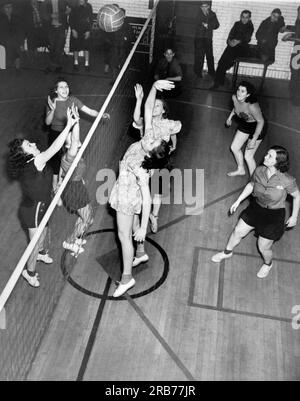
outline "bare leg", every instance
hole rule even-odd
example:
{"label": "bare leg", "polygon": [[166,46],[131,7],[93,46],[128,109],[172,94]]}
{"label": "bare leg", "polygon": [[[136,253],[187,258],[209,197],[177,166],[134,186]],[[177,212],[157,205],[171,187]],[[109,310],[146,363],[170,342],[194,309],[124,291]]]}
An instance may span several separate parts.
{"label": "bare leg", "polygon": [[244,159],[242,151],[242,148],[245,143],[248,139],[249,135],[242,132],[238,130],[235,135],[235,136],[231,145],[231,150],[233,154],[237,164],[237,170],[228,173],[229,176],[244,175],[245,175],[244,163]]}
{"label": "bare leg", "polygon": [[265,264],[270,265],[272,262],[273,255],[272,248],[274,241],[272,240],[267,239],[260,236],[259,235],[258,242],[258,247],[261,254],[263,258]]}
{"label": "bare leg", "polygon": [[158,194],[154,194],[152,204],[153,202],[153,208],[151,213],[149,217],[150,221],[150,226],[151,230],[153,233],[157,233],[158,229],[158,216],[159,212],[162,202],[162,195]]}
{"label": "bare leg", "polygon": [[133,224],[134,216],[130,216],[117,212],[117,216],[118,234],[121,244],[122,249],[123,265],[123,272],[121,282],[123,284],[125,284],[131,280],[132,276],[132,266],[134,251],[132,236]]}
{"label": "bare leg", "polygon": [[[144,255],[145,253],[145,248],[144,241],[142,242],[138,242],[137,245],[136,253],[136,257],[140,257]],[[140,224],[140,216],[138,215],[134,215],[133,226],[133,232],[134,232],[139,228]]]}
{"label": "bare leg", "polygon": [[39,239],[38,244],[38,252],[40,252],[44,250],[45,245],[45,241],[47,233],[47,228],[46,226],[42,233]]}
{"label": "bare leg", "polygon": [[85,61],[85,66],[89,66],[89,51],[84,51]]}
{"label": "bare leg", "polygon": [[78,51],[74,51],[74,65],[78,65],[79,61],[78,60],[79,56],[79,52]]}
{"label": "bare leg", "polygon": [[245,160],[247,164],[249,172],[250,177],[252,176],[256,168],[256,163],[254,157],[255,154],[258,148],[262,141],[263,140],[257,140],[256,142],[256,146],[252,149],[246,149],[245,152]]}
{"label": "bare leg", "polygon": [[241,219],[240,218],[232,233],[230,237],[226,246],[226,250],[229,251],[233,251],[233,250],[240,242],[244,237],[248,235],[249,231],[250,232],[255,228],[248,225]]}
{"label": "bare leg", "polygon": [[[27,270],[32,273],[35,273],[36,269],[36,265],[37,259],[38,254],[40,245],[39,240],[38,242],[34,248],[28,260],[27,265]],[[38,228],[30,228],[28,229],[29,233],[29,239],[31,240],[33,237],[37,229]]]}
{"label": "bare leg", "polygon": [[158,194],[154,194],[153,201],[153,206],[152,213],[154,216],[158,216],[159,212],[162,202],[162,195]]}
{"label": "bare leg", "polygon": [[93,211],[90,203],[83,208],[80,209],[76,212],[80,215],[79,216],[75,224],[75,228],[68,240],[69,243],[73,243],[78,238],[82,238],[85,233],[88,229],[93,223]]}
{"label": "bare leg", "polygon": [[255,228],[248,225],[241,219],[240,218],[234,229],[227,243],[225,250],[214,255],[213,256],[211,260],[216,263],[219,263],[224,259],[230,258],[232,256],[232,252],[234,249],[247,234]]}

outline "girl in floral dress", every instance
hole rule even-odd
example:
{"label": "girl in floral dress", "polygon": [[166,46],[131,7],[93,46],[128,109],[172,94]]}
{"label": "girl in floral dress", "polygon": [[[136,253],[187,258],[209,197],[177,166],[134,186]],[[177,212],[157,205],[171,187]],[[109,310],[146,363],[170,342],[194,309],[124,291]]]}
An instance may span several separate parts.
{"label": "girl in floral dress", "polygon": [[[132,276],[132,268],[134,252],[132,237],[138,242],[143,242],[146,236],[147,228],[151,207],[151,199],[149,185],[149,181],[152,169],[162,168],[167,164],[170,148],[168,144],[160,139],[154,139],[152,123],[152,117],[157,91],[170,90],[175,86],[172,82],[164,80],[159,80],[154,83],[151,89],[145,104],[145,137],[130,146],[120,163],[120,167],[119,176],[111,192],[109,202],[112,208],[116,210],[117,217],[118,235],[121,243],[123,263],[123,273],[118,286],[112,297],[119,297],[135,285],[135,280]],[[138,219],[141,213],[141,220]]]}

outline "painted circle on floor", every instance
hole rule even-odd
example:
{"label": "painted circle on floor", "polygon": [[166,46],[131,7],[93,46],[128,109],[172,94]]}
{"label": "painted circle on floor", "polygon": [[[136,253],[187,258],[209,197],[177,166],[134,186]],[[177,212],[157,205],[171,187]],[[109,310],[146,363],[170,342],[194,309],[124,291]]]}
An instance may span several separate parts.
{"label": "painted circle on floor", "polygon": [[[146,237],[146,241],[150,244],[157,250],[161,257],[163,262],[162,265],[163,265],[162,270],[160,276],[158,280],[152,284],[149,284],[148,288],[136,293],[130,293],[130,297],[134,299],[142,297],[151,293],[156,290],[164,283],[167,278],[169,271],[169,260],[167,255],[163,248],[160,245],[150,238]],[[70,285],[71,285],[77,290],[91,297],[99,299],[103,298],[103,294],[92,291],[87,288],[83,287],[82,285],[72,278],[72,274],[68,270],[68,264],[66,263],[66,259],[69,252],[64,250],[61,260],[61,269],[64,276]],[[88,233],[87,236],[96,235],[110,232],[115,233],[115,229],[102,229],[94,231]],[[109,296],[105,299],[115,301],[125,300],[125,297],[115,298]],[[137,267],[134,271],[139,268]]]}

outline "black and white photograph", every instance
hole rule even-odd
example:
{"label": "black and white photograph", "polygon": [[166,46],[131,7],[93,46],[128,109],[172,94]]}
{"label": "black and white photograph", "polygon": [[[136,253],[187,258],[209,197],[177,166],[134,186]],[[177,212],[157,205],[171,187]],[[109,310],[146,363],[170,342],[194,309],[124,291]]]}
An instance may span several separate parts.
{"label": "black and white photograph", "polygon": [[104,0],[0,0],[0,227],[0,382],[101,382],[97,393],[101,398],[132,399],[168,398],[199,399],[204,393],[203,382],[300,382],[300,163],[300,23],[300,0],[117,0],[117,4]]}

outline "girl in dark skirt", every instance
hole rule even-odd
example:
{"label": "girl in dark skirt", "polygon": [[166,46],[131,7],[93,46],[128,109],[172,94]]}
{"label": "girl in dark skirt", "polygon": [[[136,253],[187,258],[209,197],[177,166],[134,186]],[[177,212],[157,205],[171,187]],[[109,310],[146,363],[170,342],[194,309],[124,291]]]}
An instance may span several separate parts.
{"label": "girl in dark skirt", "polygon": [[[252,194],[254,199],[246,209],[241,214],[237,224],[231,235],[224,251],[217,253],[212,257],[212,261],[218,263],[225,259],[232,257],[234,249],[240,242],[250,231],[255,230],[258,240],[258,248],[263,258],[264,262],[256,276],[262,278],[266,277],[273,266],[272,259],[272,248],[274,241],[278,241],[284,233],[285,228],[290,228],[296,225],[299,212],[300,202],[300,194],[295,179],[287,173],[289,166],[289,156],[287,150],[280,146],[272,146],[265,156],[263,165],[258,167],[255,171],[251,179],[235,203],[231,206],[230,211],[231,214],[235,212],[242,201]],[[292,213],[285,224],[285,202],[288,194],[293,197],[293,206]]]}
{"label": "girl in dark skirt", "polygon": [[89,71],[89,56],[91,37],[90,38],[93,20],[93,12],[92,7],[87,0],[78,0],[77,6],[73,8],[69,19],[71,30],[70,46],[70,50],[74,53],[74,69],[78,70],[79,67],[78,56],[79,51],[84,51],[85,63],[85,69]]}
{"label": "girl in dark skirt", "polygon": [[[62,200],[67,209],[72,213],[76,213],[78,216],[73,232],[63,243],[64,248],[71,251],[76,255],[77,255],[85,250],[81,247],[87,242],[83,237],[86,232],[93,222],[93,211],[83,177],[86,169],[85,161],[81,158],[70,180],[62,194]],[[59,186],[62,180],[67,173],[77,154],[78,150],[81,145],[80,140],[80,136],[79,121],[73,128],[72,132],[67,139],[66,146],[66,151],[61,161]]]}
{"label": "girl in dark skirt", "polygon": [[[250,177],[251,177],[256,167],[254,156],[258,148],[266,134],[265,122],[261,110],[254,93],[255,91],[253,85],[243,80],[239,85],[236,93],[231,97],[234,105],[233,109],[225,124],[227,127],[231,126],[233,117],[237,118],[238,127],[235,136],[231,145],[231,150],[235,158],[237,165],[237,170],[228,173],[228,176],[232,176],[245,175],[244,158],[248,167]],[[243,157],[242,148],[247,141],[247,144],[244,157]]]}
{"label": "girl in dark skirt", "polygon": [[[69,109],[67,113],[67,120],[66,127],[53,143],[46,151],[42,152],[38,149],[35,143],[32,143],[25,139],[16,139],[11,142],[8,163],[9,170],[12,176],[20,180],[23,196],[23,198],[20,209],[20,214],[23,225],[28,231],[30,240],[32,239],[51,201],[52,183],[52,171],[48,163],[51,158],[61,149],[73,125],[77,120],[77,114]],[[23,270],[22,275],[32,287],[40,287],[39,278],[36,272],[36,262],[39,261],[49,264],[53,262],[52,258],[44,251],[44,242],[46,235],[47,229],[45,228],[36,246],[28,259],[27,268]]]}

